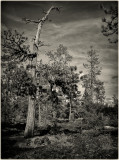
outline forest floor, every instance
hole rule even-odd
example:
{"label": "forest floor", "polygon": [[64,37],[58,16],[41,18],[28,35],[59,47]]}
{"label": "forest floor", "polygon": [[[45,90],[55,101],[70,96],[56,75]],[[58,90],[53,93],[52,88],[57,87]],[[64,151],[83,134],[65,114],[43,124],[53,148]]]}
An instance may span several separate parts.
{"label": "forest floor", "polygon": [[[50,128],[50,132],[49,130],[42,129],[42,131],[40,135],[38,135],[39,131],[35,131],[35,137],[29,140],[34,140],[35,145],[30,145],[26,146],[26,141],[28,145],[28,140],[24,139],[23,135],[24,129],[24,125],[2,125],[1,142],[1,158],[4,159],[9,159],[7,158],[14,159],[117,159],[118,157],[118,133],[114,131],[109,131],[109,132],[102,130],[98,129],[94,129],[86,130],[82,129],[82,131],[76,130],[72,127],[70,127],[69,123],[60,124],[59,125],[60,130],[55,130],[54,132],[54,129]],[[41,139],[42,139],[46,140],[41,143]],[[40,143],[35,143],[39,141]]]}

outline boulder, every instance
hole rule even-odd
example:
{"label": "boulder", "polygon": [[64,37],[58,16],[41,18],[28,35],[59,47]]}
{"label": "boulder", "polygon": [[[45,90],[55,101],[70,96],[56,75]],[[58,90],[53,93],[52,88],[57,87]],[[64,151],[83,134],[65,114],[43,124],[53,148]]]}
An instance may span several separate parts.
{"label": "boulder", "polygon": [[27,144],[29,146],[32,148],[36,148],[41,146],[48,145],[51,143],[48,137],[33,137],[35,138],[28,139]]}
{"label": "boulder", "polygon": [[42,137],[38,136],[36,137],[31,138],[27,139],[23,139],[25,140],[21,142],[18,142],[14,145],[20,148],[35,148],[43,146],[48,145],[51,143],[48,137],[46,137],[40,136]]}

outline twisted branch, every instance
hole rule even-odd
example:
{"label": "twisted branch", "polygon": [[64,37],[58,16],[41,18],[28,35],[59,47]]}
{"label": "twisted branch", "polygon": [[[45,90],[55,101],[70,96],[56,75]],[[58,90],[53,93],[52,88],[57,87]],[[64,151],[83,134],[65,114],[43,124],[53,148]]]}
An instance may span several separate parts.
{"label": "twisted branch", "polygon": [[46,12],[44,12],[45,14],[41,19],[37,20],[32,20],[25,18],[22,19],[27,23],[31,23],[29,22],[33,23],[37,23],[38,25],[38,27],[37,32],[35,37],[33,46],[35,46],[33,48],[35,49],[33,50],[37,52],[38,51],[38,47],[45,46],[42,44],[41,46],[40,41],[40,36],[42,28],[43,25],[48,18],[49,15],[52,10],[56,10],[56,11],[60,12],[60,9],[63,7],[59,7],[51,6],[49,10]]}

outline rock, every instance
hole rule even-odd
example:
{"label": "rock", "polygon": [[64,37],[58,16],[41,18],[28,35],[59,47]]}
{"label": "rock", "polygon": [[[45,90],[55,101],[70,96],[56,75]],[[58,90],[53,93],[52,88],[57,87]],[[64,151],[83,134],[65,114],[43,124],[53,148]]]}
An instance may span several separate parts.
{"label": "rock", "polygon": [[35,137],[27,141],[27,145],[31,147],[32,148],[36,148],[41,146],[48,145],[51,143],[48,137]]}
{"label": "rock", "polygon": [[104,129],[109,130],[117,130],[118,128],[117,127],[109,126],[104,126]]}
{"label": "rock", "polygon": [[27,139],[25,139],[22,141],[17,142],[15,145],[15,147],[24,148],[35,148],[47,145],[49,145],[51,142],[48,137],[42,137],[38,136],[40,137],[35,137]]}

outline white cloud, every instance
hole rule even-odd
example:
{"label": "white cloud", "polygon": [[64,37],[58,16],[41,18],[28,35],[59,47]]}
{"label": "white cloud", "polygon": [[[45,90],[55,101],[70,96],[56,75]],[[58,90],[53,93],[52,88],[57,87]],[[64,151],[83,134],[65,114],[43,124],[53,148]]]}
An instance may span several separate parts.
{"label": "white cloud", "polygon": [[22,18],[15,15],[14,16],[9,14],[4,14],[5,16],[6,17],[11,20],[16,22],[23,23]]}
{"label": "white cloud", "polygon": [[56,28],[61,28],[61,26],[54,23],[52,23],[52,27],[58,29]]}

